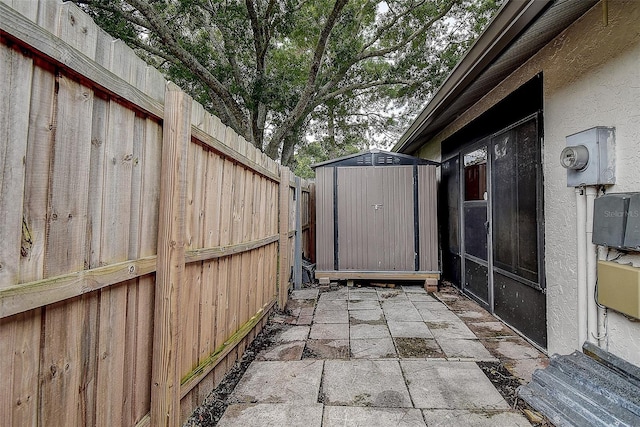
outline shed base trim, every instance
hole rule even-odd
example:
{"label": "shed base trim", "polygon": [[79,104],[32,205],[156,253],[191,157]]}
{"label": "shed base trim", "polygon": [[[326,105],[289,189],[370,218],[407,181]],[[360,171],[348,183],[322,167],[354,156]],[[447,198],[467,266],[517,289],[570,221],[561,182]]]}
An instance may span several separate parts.
{"label": "shed base trim", "polygon": [[348,271],[316,271],[315,274],[316,278],[320,279],[341,280],[353,280],[362,279],[369,280],[373,279],[382,280],[415,280],[440,279],[440,271],[364,271],[350,270]]}

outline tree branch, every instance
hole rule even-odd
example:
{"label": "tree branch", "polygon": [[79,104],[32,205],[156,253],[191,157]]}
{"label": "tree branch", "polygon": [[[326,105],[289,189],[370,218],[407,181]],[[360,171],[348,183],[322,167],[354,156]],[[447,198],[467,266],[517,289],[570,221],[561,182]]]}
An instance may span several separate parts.
{"label": "tree branch", "polygon": [[209,89],[219,97],[230,120],[229,125],[247,140],[252,140],[246,121],[246,118],[242,110],[226,87],[197,60],[194,56],[181,46],[177,40],[172,36],[174,32],[155,11],[151,5],[143,0],[125,0],[136,9],[148,20],[151,27],[162,40],[165,44],[168,50],[188,68],[201,79]]}
{"label": "tree branch", "polygon": [[[451,0],[440,12],[417,30],[412,33],[409,37],[394,45],[388,48],[368,51],[366,47],[362,50],[360,54],[355,56],[352,60],[347,62],[335,75],[320,88],[318,92],[321,97],[326,99],[326,94],[340,82],[354,65],[367,59],[384,56],[392,52],[396,51],[405,46],[419,36],[427,31],[436,22],[442,18],[450,11],[454,4],[458,3],[461,0]],[[404,16],[411,11],[407,9],[404,13],[397,15],[399,17]],[[381,35],[377,35],[375,39],[369,44],[369,48]],[[392,20],[394,25],[398,21]]]}
{"label": "tree branch", "polygon": [[309,70],[307,82],[303,91],[296,105],[280,127],[274,132],[267,148],[268,154],[274,157],[283,138],[296,124],[301,119],[311,100],[311,97],[315,89],[315,83],[317,79],[321,64],[329,37],[341,12],[348,0],[337,0],[321,32],[314,52],[314,56]]}

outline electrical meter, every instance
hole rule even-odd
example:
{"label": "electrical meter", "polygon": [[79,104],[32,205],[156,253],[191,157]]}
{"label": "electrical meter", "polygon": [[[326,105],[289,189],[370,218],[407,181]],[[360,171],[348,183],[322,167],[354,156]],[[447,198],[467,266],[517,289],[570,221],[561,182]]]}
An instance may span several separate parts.
{"label": "electrical meter", "polygon": [[575,146],[569,146],[563,149],[561,153],[560,160],[563,167],[567,169],[578,170],[583,170],[587,166],[589,159],[589,152],[587,148],[583,145],[579,145]]}

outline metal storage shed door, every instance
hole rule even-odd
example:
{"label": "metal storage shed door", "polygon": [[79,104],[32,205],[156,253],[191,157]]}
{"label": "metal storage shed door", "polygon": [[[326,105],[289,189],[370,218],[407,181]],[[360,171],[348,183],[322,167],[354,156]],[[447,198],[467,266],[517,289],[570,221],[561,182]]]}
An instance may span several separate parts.
{"label": "metal storage shed door", "polygon": [[413,188],[413,166],[395,166],[391,167],[337,167],[337,199],[339,231],[338,235],[339,263],[338,270],[385,271],[412,271],[415,267],[414,201]]}

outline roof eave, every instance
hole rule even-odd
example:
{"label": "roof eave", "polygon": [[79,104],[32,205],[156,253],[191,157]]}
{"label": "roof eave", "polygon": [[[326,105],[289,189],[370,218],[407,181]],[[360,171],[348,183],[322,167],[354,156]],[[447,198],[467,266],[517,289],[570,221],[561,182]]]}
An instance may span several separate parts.
{"label": "roof eave", "polygon": [[518,36],[554,0],[528,0],[526,1],[510,1],[506,2],[485,30],[455,67],[433,97],[392,149],[393,152],[410,153],[416,148],[417,138],[433,119],[435,114],[450,103],[473,82],[473,80],[495,60]]}

